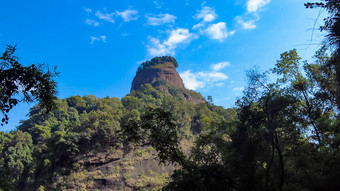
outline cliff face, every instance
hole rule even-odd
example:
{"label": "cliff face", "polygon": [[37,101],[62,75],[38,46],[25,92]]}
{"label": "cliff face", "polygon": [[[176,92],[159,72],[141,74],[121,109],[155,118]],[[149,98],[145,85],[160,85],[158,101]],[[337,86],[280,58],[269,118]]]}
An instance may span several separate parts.
{"label": "cliff face", "polygon": [[139,88],[143,85],[147,83],[152,84],[156,82],[157,81],[164,81],[169,84],[175,86],[175,87],[184,88],[184,85],[182,80],[177,72],[175,67],[173,63],[169,62],[163,62],[165,63],[160,63],[152,67],[148,67],[137,73],[132,83],[131,91],[132,90],[139,90]]}
{"label": "cliff face", "polygon": [[131,88],[130,95],[135,95],[136,91],[139,91],[143,85],[149,84],[159,91],[163,92],[167,95],[175,97],[179,97],[181,99],[186,101],[190,101],[196,104],[203,103],[207,101],[198,93],[185,88],[182,80],[178,73],[177,74],[176,68],[178,65],[176,60],[173,57],[165,56],[162,57],[156,57],[152,59],[141,64],[137,71],[135,78],[133,80]]}

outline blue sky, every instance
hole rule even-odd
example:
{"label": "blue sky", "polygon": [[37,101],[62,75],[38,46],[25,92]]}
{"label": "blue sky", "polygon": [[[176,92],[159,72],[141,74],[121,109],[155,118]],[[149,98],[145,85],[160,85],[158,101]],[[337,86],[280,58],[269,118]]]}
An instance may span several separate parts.
{"label": "blue sky", "polygon": [[[304,0],[213,0],[209,1],[189,0],[101,0],[97,1],[89,0],[21,0],[1,1],[0,14],[0,49],[2,53],[5,49],[7,44],[17,44],[17,54],[22,64],[46,63],[50,66],[57,66],[60,76],[56,79],[58,83],[59,98],[65,98],[74,95],[94,95],[98,97],[104,97],[108,96],[121,98],[128,94],[137,68],[140,63],[155,56],[170,55],[177,59],[179,66],[177,70],[180,74],[187,88],[200,92],[205,97],[212,95],[215,104],[226,107],[232,107],[237,97],[242,95],[242,91],[246,84],[245,71],[255,65],[264,70],[273,67],[282,52],[296,48],[304,59],[309,60],[320,44],[322,36],[317,30],[317,26],[322,23],[321,17],[316,24],[316,29],[313,33],[314,26],[319,10],[304,9]],[[0,130],[7,130],[14,129],[25,116],[32,105],[21,104],[10,112],[10,123]]]}

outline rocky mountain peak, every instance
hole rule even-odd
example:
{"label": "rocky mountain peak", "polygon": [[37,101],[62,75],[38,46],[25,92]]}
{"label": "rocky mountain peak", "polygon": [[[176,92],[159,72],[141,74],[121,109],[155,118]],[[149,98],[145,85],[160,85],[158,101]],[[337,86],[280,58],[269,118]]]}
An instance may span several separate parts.
{"label": "rocky mountain peak", "polygon": [[143,85],[147,83],[152,84],[156,82],[157,81],[163,81],[173,86],[181,88],[185,88],[183,82],[181,78],[177,72],[176,69],[178,66],[176,59],[172,57],[168,56],[163,56],[161,57],[156,57],[152,59],[141,64],[141,65],[138,69],[135,77],[132,83],[131,91],[133,90],[137,90]]}
{"label": "rocky mountain peak", "polygon": [[163,56],[161,57],[156,57],[152,59],[141,64],[136,73],[136,75],[133,80],[131,88],[130,95],[136,95],[136,92],[142,89],[143,86],[149,84],[159,91],[163,91],[166,95],[179,98],[186,101],[190,101],[196,104],[207,102],[202,96],[202,95],[194,91],[186,89],[181,78],[177,72],[176,69],[178,66],[176,59],[172,57],[168,56]]}

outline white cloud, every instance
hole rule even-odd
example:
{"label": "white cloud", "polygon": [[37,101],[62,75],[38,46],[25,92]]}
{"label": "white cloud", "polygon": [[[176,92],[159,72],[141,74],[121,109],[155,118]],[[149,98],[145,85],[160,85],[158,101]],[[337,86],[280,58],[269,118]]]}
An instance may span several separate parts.
{"label": "white cloud", "polygon": [[215,40],[223,41],[223,40],[227,38],[228,34],[227,32],[226,23],[224,22],[218,22],[220,23],[213,24],[209,26],[206,30],[207,35],[211,38]]}
{"label": "white cloud", "polygon": [[137,10],[135,10],[127,9],[127,10],[120,12],[116,11],[117,15],[122,17],[124,22],[130,22],[128,21],[138,20],[139,16],[139,14]]}
{"label": "white cloud", "polygon": [[242,29],[248,30],[252,30],[256,28],[255,21],[256,20],[251,20],[245,21],[242,19],[243,18],[239,16],[235,18],[238,24],[241,25]]}
{"label": "white cloud", "polygon": [[103,41],[101,42],[106,43],[106,36],[105,35],[101,36],[97,36],[99,37],[93,36],[90,37],[91,42],[89,43],[94,44],[95,41]]}
{"label": "white cloud", "polygon": [[201,88],[202,88],[206,85],[201,81],[200,82],[197,78],[199,77],[195,74],[190,72],[192,71],[190,70],[180,73],[180,75],[183,81],[186,88],[188,89],[195,90]]}
{"label": "white cloud", "polygon": [[178,28],[180,29],[173,30],[171,31],[170,36],[164,43],[166,45],[170,47],[174,47],[175,48],[179,43],[188,42],[193,36],[193,34],[188,31],[190,30],[186,29],[184,29]]}
{"label": "white cloud", "polygon": [[202,7],[202,10],[199,11],[194,17],[196,20],[202,20],[202,22],[211,22],[213,21],[218,17],[216,13],[215,14],[215,9],[207,6]]}
{"label": "white cloud", "polygon": [[233,91],[243,91],[244,89],[244,87],[237,87],[233,88]]}
{"label": "white cloud", "polygon": [[220,86],[224,84],[218,81],[222,81],[225,80],[229,77],[224,74],[220,72],[212,71],[205,71],[196,73],[192,73],[191,70],[187,70],[187,71],[180,73],[180,75],[186,88],[189,89],[194,90],[198,89],[203,88],[208,85],[213,86]]}
{"label": "white cloud", "polygon": [[236,30],[232,30],[234,31],[228,32],[228,36],[233,36],[236,32]]}
{"label": "white cloud", "polygon": [[91,41],[91,45],[92,44],[97,40],[99,40],[99,38],[97,37],[92,36],[90,37]]}
{"label": "white cloud", "polygon": [[[202,4],[202,9],[198,11],[198,13],[192,17],[195,18],[197,20],[201,21],[200,22],[196,24],[191,28],[195,30],[198,29],[203,28],[207,25],[205,24],[213,21],[219,16],[215,13],[215,9],[211,7],[205,6],[203,6],[205,3]],[[201,29],[200,32],[202,32]]]}
{"label": "white cloud", "polygon": [[195,36],[194,34],[190,33],[188,29],[184,29],[180,28],[175,30],[170,31],[169,37],[165,40],[162,43],[159,39],[150,37],[150,42],[151,44],[147,46],[148,52],[150,56],[158,56],[165,55],[169,54],[172,55],[175,53],[175,49],[181,44],[189,43]]}
{"label": "white cloud", "polygon": [[113,23],[114,23],[114,18],[113,20],[114,13],[105,13],[105,14],[99,11],[97,11],[95,15],[96,16],[100,19],[103,20]]}
{"label": "white cloud", "polygon": [[153,3],[156,7],[158,9],[162,8],[162,4],[164,3],[160,3],[158,0],[154,0]]}
{"label": "white cloud", "polygon": [[205,26],[205,24],[203,23],[199,23],[195,25],[191,28],[195,30],[201,28]]}
{"label": "white cloud", "polygon": [[104,34],[103,36],[99,36],[100,39],[105,43],[106,43],[106,36]]}
{"label": "white cloud", "polygon": [[213,71],[209,72],[201,72],[197,73],[200,77],[205,79],[205,81],[214,82],[227,79],[228,78],[224,73]]}
{"label": "white cloud", "polygon": [[147,45],[148,54],[151,56],[158,56],[172,54],[172,50],[167,47],[156,38],[150,38],[150,41],[151,45]]}
{"label": "white cloud", "polygon": [[222,62],[215,64],[211,66],[214,71],[218,71],[230,65],[230,63],[228,62]]}
{"label": "white cloud", "polygon": [[247,6],[247,11],[250,12],[257,12],[258,10],[259,9],[263,7],[272,1],[270,0],[248,0],[246,4]]}
{"label": "white cloud", "polygon": [[86,19],[85,22],[86,24],[91,25],[96,27],[99,26],[99,22],[95,21],[96,20]]}
{"label": "white cloud", "polygon": [[208,71],[203,71],[195,73],[191,72],[191,70],[188,70],[184,72],[181,72],[180,75],[183,80],[185,87],[189,89],[194,90],[206,87],[207,86],[222,86],[225,84],[221,81],[227,80],[228,76],[221,72],[218,72],[218,70],[214,70],[215,65],[211,65],[212,70]]}
{"label": "white cloud", "polygon": [[149,25],[153,26],[162,25],[168,23],[174,23],[176,18],[176,16],[169,14],[159,14],[157,15],[146,15],[147,23]]}
{"label": "white cloud", "polygon": [[84,8],[84,11],[88,13],[92,12],[92,9],[88,8]]}

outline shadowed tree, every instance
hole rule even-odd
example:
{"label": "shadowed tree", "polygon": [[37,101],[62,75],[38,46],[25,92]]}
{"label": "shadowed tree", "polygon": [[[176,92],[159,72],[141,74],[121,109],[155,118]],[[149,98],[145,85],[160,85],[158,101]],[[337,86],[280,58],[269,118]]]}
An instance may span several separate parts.
{"label": "shadowed tree", "polygon": [[45,64],[32,65],[28,66],[24,66],[18,62],[19,59],[14,55],[17,46],[12,46],[8,45],[6,50],[0,58],[0,107],[3,117],[2,116],[1,126],[5,123],[7,124],[9,119],[8,114],[10,110],[20,102],[30,103],[35,101],[39,102],[40,106],[44,108],[48,111],[52,110],[55,106],[56,94],[57,94],[56,83],[53,78],[57,76],[55,69],[51,71]]}

